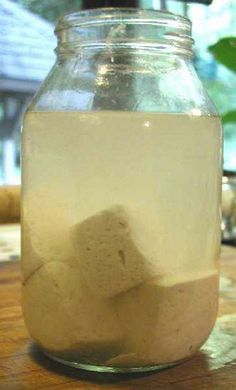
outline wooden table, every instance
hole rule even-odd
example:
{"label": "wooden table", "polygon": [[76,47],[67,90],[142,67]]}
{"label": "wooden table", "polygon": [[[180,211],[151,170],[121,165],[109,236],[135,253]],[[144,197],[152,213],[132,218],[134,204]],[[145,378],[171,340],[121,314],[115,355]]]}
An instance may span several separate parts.
{"label": "wooden table", "polygon": [[71,390],[75,389],[92,390],[108,389],[113,390],[156,390],[160,389],[201,390],[209,389],[214,390],[236,390],[236,250],[224,247],[222,255],[222,271],[219,316],[214,331],[202,350],[189,361],[173,368],[161,372],[138,375],[127,375],[93,374],[70,368],[53,362],[43,355],[29,339],[23,322],[20,303],[20,268],[18,262],[8,262],[0,263],[0,390],[57,389]]}

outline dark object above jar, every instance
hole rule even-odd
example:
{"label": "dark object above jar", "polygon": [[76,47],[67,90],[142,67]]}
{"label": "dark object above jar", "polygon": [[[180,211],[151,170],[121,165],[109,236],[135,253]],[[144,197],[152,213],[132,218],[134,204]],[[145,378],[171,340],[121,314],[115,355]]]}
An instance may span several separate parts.
{"label": "dark object above jar", "polygon": [[[125,7],[138,7],[142,8],[141,5],[141,1],[139,0],[96,0],[92,2],[90,1],[92,0],[83,0],[81,8],[84,9],[92,9],[104,7]],[[214,1],[212,0],[174,0],[176,1],[180,1],[184,3],[197,3],[202,4],[209,5]]]}
{"label": "dark object above jar", "polygon": [[176,1],[180,1],[184,3],[196,3],[208,5],[212,4],[213,0],[174,0]]}
{"label": "dark object above jar", "polygon": [[140,6],[140,1],[138,0],[96,0],[92,2],[90,1],[92,0],[85,0],[83,1],[82,2],[82,9],[92,9],[104,7],[123,7],[135,7],[135,8]]}

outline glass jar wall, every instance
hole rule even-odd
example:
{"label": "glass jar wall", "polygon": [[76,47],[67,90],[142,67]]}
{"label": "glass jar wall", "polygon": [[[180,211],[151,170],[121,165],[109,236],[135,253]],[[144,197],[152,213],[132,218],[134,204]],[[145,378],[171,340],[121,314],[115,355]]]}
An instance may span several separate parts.
{"label": "glass jar wall", "polygon": [[122,372],[151,370],[174,364],[194,354],[207,339],[215,322],[218,298],[218,261],[220,237],[221,135],[220,120],[191,64],[192,51],[191,26],[187,19],[167,13],[129,9],[99,9],[72,14],[61,19],[56,30],[58,38],[58,60],[26,113],[23,131],[22,271],[23,277],[23,308],[26,324],[32,337],[48,355],[64,363],[90,370]]}

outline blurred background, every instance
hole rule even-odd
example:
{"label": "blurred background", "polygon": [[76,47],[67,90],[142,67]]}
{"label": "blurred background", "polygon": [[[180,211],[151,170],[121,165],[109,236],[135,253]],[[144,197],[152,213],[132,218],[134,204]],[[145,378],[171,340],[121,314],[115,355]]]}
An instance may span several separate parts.
{"label": "blurred background", "polygon": [[[1,27],[0,42],[0,185],[20,185],[20,129],[23,115],[29,101],[35,93],[55,61],[54,49],[57,44],[53,32],[57,18],[63,14],[79,10],[82,5],[82,0],[0,0],[0,23]],[[223,196],[226,200],[224,212],[226,216],[221,229],[231,229],[235,221],[230,221],[233,206],[235,210],[235,220],[236,218],[236,186],[235,182],[236,168],[236,0],[189,0],[188,2],[179,0],[140,0],[140,4],[143,8],[162,9],[189,17],[193,24],[193,36],[195,40],[195,57],[194,62],[198,73],[222,117],[224,128],[224,169]]]}

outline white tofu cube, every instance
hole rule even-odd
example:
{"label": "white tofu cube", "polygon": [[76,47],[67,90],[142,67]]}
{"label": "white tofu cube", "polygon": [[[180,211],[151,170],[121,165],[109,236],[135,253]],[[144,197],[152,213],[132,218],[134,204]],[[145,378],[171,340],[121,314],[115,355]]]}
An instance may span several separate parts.
{"label": "white tofu cube", "polygon": [[148,234],[148,230],[143,225],[142,217],[138,220],[137,216],[131,215],[130,211],[121,206],[114,206],[110,208],[98,213],[79,223],[72,230],[72,235],[81,271],[89,287],[97,295],[103,297],[112,297],[142,283],[149,278],[158,273],[157,264],[157,258],[152,255],[152,247],[155,247],[155,239],[151,239]]}

